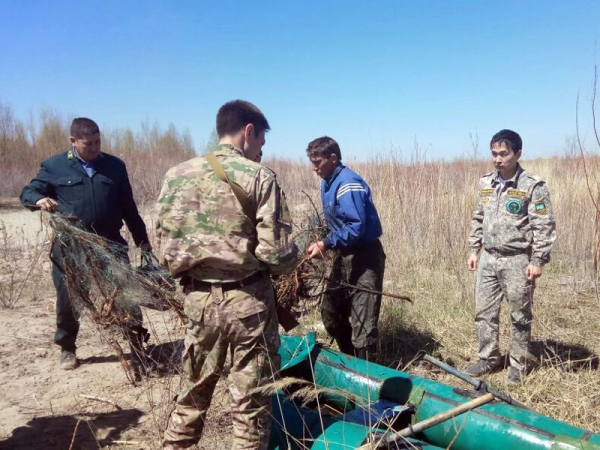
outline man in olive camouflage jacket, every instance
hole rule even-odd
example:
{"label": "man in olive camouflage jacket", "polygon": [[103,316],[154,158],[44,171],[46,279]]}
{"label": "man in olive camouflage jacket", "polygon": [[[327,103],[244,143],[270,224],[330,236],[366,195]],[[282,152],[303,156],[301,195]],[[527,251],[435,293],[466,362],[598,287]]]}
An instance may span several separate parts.
{"label": "man in olive camouflage jacket", "polygon": [[261,111],[248,101],[236,100],[222,106],[217,115],[217,129],[219,144],[215,151],[203,157],[197,157],[171,169],[166,174],[158,202],[158,235],[165,262],[173,276],[182,278],[186,295],[185,312],[188,319],[183,358],[184,382],[165,432],[164,449],[187,449],[199,441],[216,384],[222,374],[227,353],[232,356],[227,380],[232,398],[232,414],[235,449],[266,449],[269,439],[271,416],[269,395],[251,391],[268,383],[279,368],[278,348],[280,344],[274,292],[269,276],[291,272],[297,264],[298,247],[290,240],[291,222],[285,198],[272,171],[258,163],[269,125]]}
{"label": "man in olive camouflage jacket", "polygon": [[511,325],[510,364],[507,380],[507,385],[521,384],[534,358],[530,353],[533,296],[536,279],[542,275],[542,268],[550,259],[550,252],[556,237],[555,224],[549,193],[544,181],[540,178],[523,170],[518,161],[522,153],[522,140],[515,131],[503,130],[493,136],[490,144],[492,157],[496,170],[482,177],[479,183],[479,198],[472,218],[469,244],[471,253],[468,259],[468,266],[471,271],[477,271],[475,327],[479,343],[479,361],[464,370],[472,376],[479,376],[489,373],[500,365],[499,334],[499,314],[502,297],[506,299],[510,312]]}

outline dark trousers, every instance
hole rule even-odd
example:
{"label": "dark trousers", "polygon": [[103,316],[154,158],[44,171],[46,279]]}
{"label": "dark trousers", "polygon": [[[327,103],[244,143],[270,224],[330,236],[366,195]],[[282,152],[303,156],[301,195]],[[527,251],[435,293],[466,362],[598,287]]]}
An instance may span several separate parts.
{"label": "dark trousers", "polygon": [[[69,297],[68,291],[64,276],[63,261],[63,252],[59,240],[55,239],[52,246],[51,257],[53,265],[52,270],[52,278],[57,293],[56,308],[56,329],[54,337],[54,341],[63,350],[75,352],[76,348],[76,340],[79,329],[79,313],[73,309],[72,303]],[[114,254],[120,261],[128,263],[129,259],[127,252],[127,246],[120,243],[114,245],[123,245],[123,248]],[[85,270],[85,267],[75,267],[70,270]]]}
{"label": "dark trousers", "polygon": [[[381,295],[361,290],[356,288],[380,292],[382,291],[386,257],[381,242],[377,240],[359,248],[347,250],[337,254],[329,280],[327,291],[322,301],[321,310],[322,319],[326,330],[336,341],[341,351],[345,353],[364,357],[365,353],[376,353],[378,334],[378,323],[381,304]],[[358,287],[345,287],[343,283]]]}

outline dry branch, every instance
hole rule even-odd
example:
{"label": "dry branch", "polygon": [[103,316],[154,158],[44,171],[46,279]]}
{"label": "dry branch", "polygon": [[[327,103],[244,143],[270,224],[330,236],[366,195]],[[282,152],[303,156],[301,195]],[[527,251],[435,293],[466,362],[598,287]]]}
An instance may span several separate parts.
{"label": "dry branch", "polygon": [[123,409],[117,404],[114,401],[92,395],[80,394],[80,397],[93,400],[108,404],[115,407],[118,411]]}
{"label": "dry branch", "polygon": [[[143,327],[140,306],[153,307],[160,310],[175,309],[180,318],[183,317],[183,304],[176,292],[174,280],[169,277],[156,277],[156,271],[150,276],[148,272],[131,266],[126,254],[126,248],[95,234],[85,231],[79,222],[53,213],[49,218],[49,222],[55,233],[55,246],[59,247],[60,252],[59,261],[55,261],[62,270],[68,292],[76,314],[87,313],[96,326],[102,337],[114,350],[117,355],[129,381],[134,384],[139,377],[143,367],[135,367],[145,362],[145,352],[143,346],[148,332]],[[132,353],[131,362],[126,359],[118,339],[124,336],[129,342]]]}

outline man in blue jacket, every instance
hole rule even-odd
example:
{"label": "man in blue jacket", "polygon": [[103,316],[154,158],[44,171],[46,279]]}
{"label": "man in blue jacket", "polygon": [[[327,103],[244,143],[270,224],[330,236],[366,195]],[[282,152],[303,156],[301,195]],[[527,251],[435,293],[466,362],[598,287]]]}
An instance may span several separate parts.
{"label": "man in blue jacket", "polygon": [[337,251],[327,290],[321,305],[321,312],[325,329],[337,341],[340,351],[365,359],[374,359],[377,347],[379,313],[381,304],[381,295],[372,292],[381,292],[386,258],[380,240],[382,229],[369,187],[361,177],[341,163],[342,156],[338,143],[325,135],[310,142],[306,151],[315,172],[322,178],[321,193],[324,216],[328,227],[328,234],[323,240],[313,243],[308,247],[307,254],[309,258],[319,258],[329,249]]}
{"label": "man in blue jacket", "polygon": [[[21,191],[21,203],[32,210],[57,211],[62,215],[78,219],[87,230],[114,242],[117,248],[115,256],[128,262],[127,244],[119,232],[125,221],[137,246],[146,251],[151,251],[145,225],[138,212],[124,162],[118,158],[101,152],[101,140],[98,125],[89,118],[75,118],[70,127],[71,149],[42,162],[39,174]],[[78,366],[75,343],[79,328],[79,323],[74,314],[62,272],[60,243],[55,239],[52,246],[53,280],[57,293],[57,328],[53,340],[61,347],[60,364],[63,370],[72,370]],[[129,338],[138,342],[130,342],[133,350],[140,350],[146,332],[141,326],[141,311],[133,311],[134,315],[139,316],[140,326],[129,331]]]}

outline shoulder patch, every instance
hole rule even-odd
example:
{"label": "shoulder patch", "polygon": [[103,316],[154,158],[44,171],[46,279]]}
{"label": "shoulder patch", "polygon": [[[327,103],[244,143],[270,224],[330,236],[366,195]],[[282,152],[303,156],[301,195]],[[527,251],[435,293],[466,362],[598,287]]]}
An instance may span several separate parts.
{"label": "shoulder patch", "polygon": [[539,214],[543,215],[547,214],[547,208],[546,203],[544,200],[540,200],[535,202],[535,211]]}
{"label": "shoulder patch", "polygon": [[537,183],[542,182],[544,182],[541,177],[538,176],[524,170],[521,175],[525,175],[529,178],[533,180]]}

